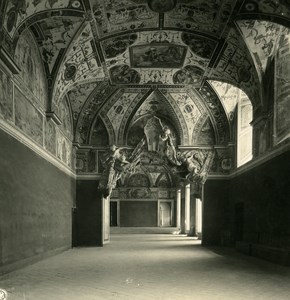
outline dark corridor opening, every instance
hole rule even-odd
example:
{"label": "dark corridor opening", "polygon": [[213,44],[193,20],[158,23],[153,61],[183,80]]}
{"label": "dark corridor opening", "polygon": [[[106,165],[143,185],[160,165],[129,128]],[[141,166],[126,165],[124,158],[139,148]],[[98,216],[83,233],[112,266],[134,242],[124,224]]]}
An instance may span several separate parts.
{"label": "dark corridor opening", "polygon": [[111,201],[110,204],[110,226],[118,226],[118,203],[115,201]]}

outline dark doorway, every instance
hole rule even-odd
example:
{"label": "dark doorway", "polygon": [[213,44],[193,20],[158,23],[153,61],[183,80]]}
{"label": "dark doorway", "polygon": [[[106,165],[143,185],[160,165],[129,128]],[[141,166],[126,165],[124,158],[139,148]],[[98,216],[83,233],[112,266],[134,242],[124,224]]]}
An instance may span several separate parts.
{"label": "dark doorway", "polygon": [[110,204],[110,226],[116,226],[114,227],[118,226],[118,202],[114,201],[111,201]]}

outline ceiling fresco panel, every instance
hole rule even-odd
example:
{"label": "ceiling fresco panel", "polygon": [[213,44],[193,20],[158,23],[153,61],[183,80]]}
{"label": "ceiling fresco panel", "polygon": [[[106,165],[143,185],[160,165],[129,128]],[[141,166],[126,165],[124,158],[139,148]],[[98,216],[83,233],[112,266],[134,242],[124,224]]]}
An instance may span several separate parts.
{"label": "ceiling fresco panel", "polygon": [[166,14],[165,15],[165,27],[175,27],[193,30],[208,34],[220,36],[222,33],[228,21],[236,2],[231,0],[211,0],[207,1],[199,0],[193,1],[180,1],[173,10]]}
{"label": "ceiling fresco panel", "polygon": [[275,46],[279,40],[285,27],[271,22],[258,20],[244,20],[242,21],[237,21],[237,24],[240,29],[247,44],[255,59],[257,65],[260,72],[265,72],[267,65],[268,59],[273,57],[273,56],[277,50]]}
{"label": "ceiling fresco panel", "polygon": [[[102,81],[95,89],[87,100],[83,106],[77,122],[76,131],[75,141],[81,144],[87,144],[91,128],[93,126],[93,122],[97,113],[102,106],[110,97],[116,91],[116,87],[112,86],[106,81]],[[109,134],[110,142],[113,138],[113,132],[108,132]],[[108,124],[104,124],[108,128],[112,125]]]}
{"label": "ceiling fresco panel", "polygon": [[[192,34],[184,35],[180,32],[174,31],[154,31],[143,32],[111,38],[101,42],[101,44],[112,84],[187,84],[200,86],[204,76],[205,70],[209,63],[218,42]],[[203,45],[206,49],[204,51],[200,50]]]}
{"label": "ceiling fresco panel", "polygon": [[102,66],[99,66],[96,57],[96,55],[93,44],[93,37],[90,26],[88,23],[80,33],[78,37],[71,46],[63,61],[62,66],[59,71],[54,90],[55,90],[54,97],[54,102],[58,103],[63,95],[69,90],[75,86],[81,83],[88,82],[104,80],[105,76]]}
{"label": "ceiling fresco panel", "polygon": [[148,115],[151,116],[165,116],[172,117],[172,114],[168,105],[167,101],[164,101],[164,96],[161,94],[154,91],[154,92],[150,94],[147,98],[141,105],[135,113],[132,119],[131,123],[134,124],[137,120],[142,118]]}
{"label": "ceiling fresco panel", "polygon": [[149,45],[142,45],[134,46],[130,47],[130,51],[131,65],[134,68],[179,68],[183,66],[184,61],[187,49],[187,47],[183,46],[166,43],[152,43]]}
{"label": "ceiling fresco panel", "polygon": [[37,23],[38,29],[41,36],[37,39],[43,59],[44,63],[48,65],[50,74],[54,66],[60,51],[66,49],[70,43],[83,21],[82,19],[70,17],[71,18],[55,17],[54,18],[46,19],[42,21]]}
{"label": "ceiling fresco panel", "polygon": [[170,93],[171,98],[176,102],[176,104],[180,109],[187,125],[188,131],[189,136],[192,136],[195,125],[197,121],[200,117],[202,113],[196,104],[197,99],[193,99],[186,93]]}
{"label": "ceiling fresco panel", "polygon": [[107,114],[107,116],[111,121],[112,119],[112,125],[114,129],[116,137],[118,135],[124,115],[126,111],[131,105],[138,93],[123,93],[122,95],[109,110]]}
{"label": "ceiling fresco panel", "polygon": [[[212,124],[215,130],[216,136],[216,144],[227,144],[229,140],[230,129],[229,125],[229,121],[226,113],[224,107],[215,91],[207,81],[202,88],[195,91],[201,98],[203,102],[206,107],[212,122]],[[195,128],[196,131],[199,132],[200,128]]]}
{"label": "ceiling fresco panel", "polygon": [[207,117],[206,120],[201,127],[199,132],[194,132],[192,140],[193,141],[193,145],[214,145],[215,143],[215,132],[211,122],[210,118]]}
{"label": "ceiling fresco panel", "polygon": [[247,97],[245,93],[238,88],[230,84],[223,82],[210,80],[209,82],[212,86],[220,98],[225,108],[228,115],[229,116],[233,115],[235,111],[239,98],[239,96],[240,92],[243,96]]}
{"label": "ceiling fresco panel", "polygon": [[81,84],[76,86],[69,91],[67,95],[72,107],[73,118],[74,122],[76,121],[78,117],[82,107],[87,99],[94,89],[98,87],[99,84],[100,86],[100,82],[91,82],[89,83]]}
{"label": "ceiling fresco panel", "polygon": [[249,97],[252,102],[254,107],[258,107],[262,105],[261,100],[261,95],[260,84],[258,74],[253,62],[251,55],[243,39],[237,32],[235,29],[232,29],[229,34],[225,48],[215,69],[212,70],[209,76],[210,79],[224,81],[232,84],[242,89]]}
{"label": "ceiling fresco panel", "polygon": [[95,19],[97,24],[99,36],[103,36],[110,35],[113,33],[122,32],[128,30],[151,28],[157,27],[159,20],[159,14],[149,9],[148,4],[144,1],[138,3],[134,3],[138,1],[132,1],[122,0],[118,1],[104,0],[94,0],[93,7],[93,11]]}
{"label": "ceiling fresco panel", "polygon": [[258,14],[260,13],[274,15],[285,18],[290,18],[290,1],[288,0],[246,0],[243,5],[240,11],[240,14],[248,14],[246,15],[253,14]]}
{"label": "ceiling fresco panel", "polygon": [[123,53],[127,50],[128,46],[132,45],[136,41],[138,36],[135,32],[131,34],[123,35],[119,36],[103,41],[102,44],[103,49],[105,58],[110,59],[108,58],[113,58]]}
{"label": "ceiling fresco panel", "polygon": [[63,9],[75,10],[82,11],[83,9],[82,2],[79,0],[8,0],[4,22],[4,27],[8,34],[12,37],[19,25],[32,16],[38,13],[46,11],[57,11]]}
{"label": "ceiling fresco panel", "polygon": [[182,33],[181,37],[183,42],[190,47],[191,51],[195,54],[201,57],[206,59],[210,59],[212,56],[215,49],[217,45],[217,42],[203,37],[188,33]]}

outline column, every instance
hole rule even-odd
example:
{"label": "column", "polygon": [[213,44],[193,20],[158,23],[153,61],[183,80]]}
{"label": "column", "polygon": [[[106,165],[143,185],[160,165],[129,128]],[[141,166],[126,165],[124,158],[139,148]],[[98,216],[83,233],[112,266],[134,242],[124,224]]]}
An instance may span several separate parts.
{"label": "column", "polygon": [[181,188],[177,189],[176,198],[176,227],[180,229],[181,227],[181,189],[179,189]]}
{"label": "column", "polygon": [[196,216],[195,223],[196,232],[195,232],[198,238],[200,239],[202,234],[202,204],[201,199],[197,198],[196,199]]}
{"label": "column", "polygon": [[191,224],[190,223],[190,184],[186,184],[185,187],[185,233],[189,233],[190,231]]}

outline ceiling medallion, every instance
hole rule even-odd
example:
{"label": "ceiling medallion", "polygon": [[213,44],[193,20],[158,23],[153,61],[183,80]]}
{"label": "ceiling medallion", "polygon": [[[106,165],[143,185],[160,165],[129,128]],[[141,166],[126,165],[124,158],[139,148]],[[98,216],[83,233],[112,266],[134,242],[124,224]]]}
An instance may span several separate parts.
{"label": "ceiling medallion", "polygon": [[254,2],[248,2],[245,6],[246,10],[251,11],[253,11],[257,9],[257,4]]}
{"label": "ceiling medallion", "polygon": [[162,13],[167,12],[173,9],[176,5],[176,0],[148,0],[148,4],[150,9],[155,12]]}
{"label": "ceiling medallion", "polygon": [[81,4],[80,2],[76,0],[77,1],[73,1],[72,3],[72,7],[74,8],[78,8],[82,5]]}

